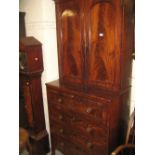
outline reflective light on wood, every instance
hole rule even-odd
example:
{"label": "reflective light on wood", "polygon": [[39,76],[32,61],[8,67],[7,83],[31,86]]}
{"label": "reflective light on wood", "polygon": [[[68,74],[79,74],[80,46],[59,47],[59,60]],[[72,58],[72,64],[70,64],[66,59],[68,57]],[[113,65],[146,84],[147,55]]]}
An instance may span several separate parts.
{"label": "reflective light on wood", "polygon": [[102,37],[104,36],[104,33],[99,33],[99,36]]}
{"label": "reflective light on wood", "polygon": [[62,17],[67,16],[71,16],[69,17],[75,16],[75,13],[71,10],[66,10],[62,13]]}

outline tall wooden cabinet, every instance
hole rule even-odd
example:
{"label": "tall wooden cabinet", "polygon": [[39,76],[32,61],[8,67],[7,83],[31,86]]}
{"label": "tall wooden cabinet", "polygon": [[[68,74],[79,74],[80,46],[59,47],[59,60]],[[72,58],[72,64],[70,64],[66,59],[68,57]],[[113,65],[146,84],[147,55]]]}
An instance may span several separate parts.
{"label": "tall wooden cabinet", "polygon": [[[24,123],[19,126],[27,129],[29,133],[29,139],[32,150],[32,154],[35,155],[46,155],[49,151],[49,145],[48,134],[46,129],[44,112],[43,103],[42,92],[41,81],[41,77],[43,70],[42,48],[41,44],[38,40],[33,37],[21,37],[19,41],[19,57],[20,55],[19,64],[19,70],[20,98],[20,106],[24,107],[22,112],[21,110],[20,117],[21,117],[25,116],[27,121],[23,122]],[[25,115],[23,115],[23,111],[25,112]]]}
{"label": "tall wooden cabinet", "polygon": [[55,0],[57,25],[58,61],[59,59],[59,71],[60,79],[46,84],[47,88],[49,112],[53,153],[57,149],[68,155],[88,155],[108,155],[116,145],[118,145],[121,135],[123,135],[123,131],[128,113],[128,104],[130,89],[131,77],[132,55],[134,51],[134,0]]}

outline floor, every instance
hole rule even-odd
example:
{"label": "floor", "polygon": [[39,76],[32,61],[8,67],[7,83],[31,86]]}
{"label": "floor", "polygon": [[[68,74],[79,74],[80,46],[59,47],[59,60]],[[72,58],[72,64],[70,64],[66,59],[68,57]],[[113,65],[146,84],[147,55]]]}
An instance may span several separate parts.
{"label": "floor", "polygon": [[25,151],[20,155],[28,155],[28,153],[29,152]]}
{"label": "floor", "polygon": [[[25,151],[20,155],[28,155],[28,153],[29,152]],[[56,151],[56,155],[64,155],[58,151]],[[51,153],[46,154],[49,155],[51,155]]]}

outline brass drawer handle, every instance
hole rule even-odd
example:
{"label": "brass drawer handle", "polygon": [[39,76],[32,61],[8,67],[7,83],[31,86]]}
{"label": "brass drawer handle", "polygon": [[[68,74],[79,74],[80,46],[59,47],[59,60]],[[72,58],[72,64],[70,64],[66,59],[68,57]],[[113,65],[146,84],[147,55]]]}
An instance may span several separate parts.
{"label": "brass drawer handle", "polygon": [[62,103],[62,98],[59,98],[58,101],[60,103]]}
{"label": "brass drawer handle", "polygon": [[86,127],[86,130],[89,134],[92,130],[92,128],[88,127],[87,129]]}
{"label": "brass drawer handle", "polygon": [[62,120],[63,118],[63,116],[61,115],[59,115],[59,120]]}
{"label": "brass drawer handle", "polygon": [[27,81],[26,84],[27,85],[31,84]]}
{"label": "brass drawer handle", "polygon": [[75,121],[75,117],[73,117],[72,116],[71,121]]}
{"label": "brass drawer handle", "polygon": [[86,111],[87,113],[91,113],[92,112],[92,108],[87,108]]}
{"label": "brass drawer handle", "polygon": [[60,146],[64,146],[64,143],[62,142],[61,141]]}
{"label": "brass drawer handle", "polygon": [[89,143],[88,141],[87,146],[90,150],[93,146],[94,145],[90,142]]}
{"label": "brass drawer handle", "polygon": [[25,109],[27,109],[28,108],[26,103],[25,105]]}
{"label": "brass drawer handle", "polygon": [[76,96],[72,95],[69,97],[73,98]]}
{"label": "brass drawer handle", "polygon": [[34,60],[37,61],[40,59],[37,57],[35,57]]}
{"label": "brass drawer handle", "polygon": [[62,133],[65,131],[62,129],[60,129],[59,132]]}

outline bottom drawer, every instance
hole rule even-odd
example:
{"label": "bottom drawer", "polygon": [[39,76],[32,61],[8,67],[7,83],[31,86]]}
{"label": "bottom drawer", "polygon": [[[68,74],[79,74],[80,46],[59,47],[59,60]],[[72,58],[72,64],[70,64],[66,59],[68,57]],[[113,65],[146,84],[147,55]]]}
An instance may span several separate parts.
{"label": "bottom drawer", "polygon": [[55,149],[57,149],[65,155],[86,155],[87,153],[83,151],[79,148],[70,142],[63,138],[55,135],[53,135],[52,138],[52,144],[54,145]]}
{"label": "bottom drawer", "polygon": [[108,154],[104,147],[100,147],[96,146],[95,145],[91,147],[91,146],[87,148],[84,148],[79,145],[73,141],[70,141],[66,139],[63,137],[56,135],[52,135],[52,144],[54,145],[55,149],[57,149],[63,153],[65,155],[106,155]]}
{"label": "bottom drawer", "polygon": [[102,143],[98,142],[91,141],[87,138],[81,135],[81,136],[74,135],[70,137],[70,140],[76,145],[83,150],[86,150],[84,151],[88,153],[84,153],[90,155],[107,155],[107,151],[108,147],[106,141],[105,144],[104,143],[103,145],[104,141]]}

